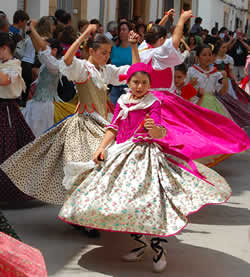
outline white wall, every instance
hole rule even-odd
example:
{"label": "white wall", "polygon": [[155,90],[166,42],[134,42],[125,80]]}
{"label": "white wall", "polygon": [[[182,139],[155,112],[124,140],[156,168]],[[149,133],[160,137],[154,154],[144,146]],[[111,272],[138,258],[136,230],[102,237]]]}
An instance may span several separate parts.
{"label": "white wall", "polygon": [[26,12],[29,14],[30,18],[38,19],[42,17],[43,16],[48,16],[49,12],[49,0],[35,0],[37,1],[31,0],[26,0]]}
{"label": "white wall", "polygon": [[13,16],[15,12],[17,9],[17,0],[7,0],[9,1],[0,0],[1,2],[0,10],[4,11],[6,13],[10,23],[12,24],[13,22]]}
{"label": "white wall", "polygon": [[149,21],[154,21],[156,20],[158,16],[157,15],[157,0],[152,0],[150,1],[149,16]]}
{"label": "white wall", "polygon": [[98,0],[88,0],[87,7],[87,20],[88,20],[95,19],[93,18],[99,19],[100,3],[100,1]]}
{"label": "white wall", "polygon": [[215,22],[218,22],[219,26],[219,28],[223,27],[224,13],[224,6],[222,2],[218,0],[209,0],[211,1],[200,0],[199,3],[198,11],[197,16],[201,17],[203,20],[202,25],[200,25],[204,28],[209,30],[209,31],[215,26]]}

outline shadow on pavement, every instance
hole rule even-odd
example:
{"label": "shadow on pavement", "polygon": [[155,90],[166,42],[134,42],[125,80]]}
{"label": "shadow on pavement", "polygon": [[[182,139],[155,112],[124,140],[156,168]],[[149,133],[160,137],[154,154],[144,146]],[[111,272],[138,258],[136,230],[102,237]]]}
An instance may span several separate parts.
{"label": "shadow on pavement", "polygon": [[[198,247],[178,242],[177,238],[172,240],[166,247],[168,254],[168,269],[163,273],[156,276],[165,276],[178,277],[182,276],[189,277],[225,277],[223,276],[234,277],[238,276],[243,277],[249,277],[250,268],[250,264],[240,259],[222,252],[206,248]],[[143,261],[136,263],[126,263],[121,260],[121,256],[135,246],[126,237],[126,235],[116,234],[112,234],[112,243],[108,244],[105,244],[104,247],[97,248],[87,253],[81,257],[78,263],[85,270],[98,272],[109,276],[120,277],[134,277],[141,276],[145,277],[154,276],[152,272],[152,254],[149,252]]]}

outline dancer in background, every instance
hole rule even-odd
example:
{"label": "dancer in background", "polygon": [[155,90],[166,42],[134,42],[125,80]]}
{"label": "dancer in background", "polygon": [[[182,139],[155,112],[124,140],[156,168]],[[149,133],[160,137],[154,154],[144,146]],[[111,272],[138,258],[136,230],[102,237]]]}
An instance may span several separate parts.
{"label": "dancer in background", "polygon": [[[168,131],[168,135],[163,140],[173,146],[178,146],[177,151],[189,157],[194,160],[205,157],[220,154],[229,154],[242,152],[249,148],[250,142],[247,134],[239,127],[230,120],[214,112],[184,100],[173,93],[169,93],[172,83],[173,77],[171,68],[183,62],[182,56],[177,52],[182,37],[184,24],[192,15],[192,11],[186,11],[181,15],[171,39],[167,39],[166,29],[158,25],[154,25],[145,35],[145,40],[139,47],[140,60],[143,62],[152,66],[152,80],[151,87],[154,91],[155,96],[162,101],[162,123]],[[216,159],[209,165],[214,165],[222,159]]]}
{"label": "dancer in background", "polygon": [[216,93],[216,96],[219,100],[227,109],[236,123],[241,127],[244,128],[248,127],[250,124],[250,113],[248,110],[248,105],[250,98],[248,94],[237,85],[236,79],[233,74],[232,70],[234,63],[233,58],[225,53],[228,51],[227,43],[223,41],[218,41],[215,46],[215,48],[213,52],[216,58],[215,63],[215,67],[220,71],[226,71],[227,80],[229,85],[228,92],[222,96],[220,93]]}
{"label": "dancer in background", "polygon": [[191,82],[187,82],[186,77],[187,79],[187,68],[185,64],[183,62],[183,64],[176,66],[175,67],[174,81],[175,85],[174,89],[174,93],[188,101],[189,101],[200,106],[202,103],[204,96],[204,91],[203,89],[199,89],[198,91],[194,88],[192,84],[192,80],[189,81]]}
{"label": "dancer in background", "polygon": [[[33,140],[34,136],[31,130],[25,121],[21,112],[17,104],[17,100],[25,89],[25,84],[22,78],[22,73],[21,64],[19,60],[13,58],[16,46],[15,34],[10,38],[8,33],[0,32],[0,107],[0,165],[18,150]],[[31,199],[30,197],[21,192],[0,169],[0,202],[21,201],[25,201]]]}
{"label": "dancer in background", "polygon": [[64,102],[58,95],[57,89],[60,78],[59,67],[60,59],[62,56],[63,49],[58,41],[54,39],[43,40],[36,31],[32,21],[30,27],[30,36],[34,46],[39,55],[39,59],[42,65],[41,64],[39,75],[35,82],[36,86],[34,94],[31,100],[28,101],[26,107],[22,111],[23,114],[26,120],[36,137],[40,136],[44,132],[55,124],[69,115],[74,113],[76,109],[76,104]]}
{"label": "dancer in background", "polygon": [[[139,247],[134,249],[122,258],[126,261],[133,262],[139,261],[143,256],[147,247],[151,247],[153,251],[153,272],[163,272],[167,266],[166,253],[162,246],[166,240],[159,237],[167,237],[175,235],[185,228],[188,222],[187,216],[198,211],[204,206],[210,204],[219,204],[224,202],[231,196],[231,190],[225,179],[212,170],[197,163],[196,165],[189,160],[187,164],[183,156],[174,151],[167,145],[163,147],[159,145],[158,141],[165,137],[167,131],[161,124],[161,113],[160,102],[149,90],[151,83],[151,69],[147,64],[139,63],[131,66],[126,77],[130,91],[119,98],[112,123],[108,126],[104,138],[94,154],[91,168],[91,162],[85,163],[79,163],[73,162],[66,165],[64,183],[70,193],[61,210],[59,216],[63,221],[87,227],[111,231],[130,233],[135,242],[139,243]],[[149,244],[142,235],[154,236]],[[102,159],[103,164],[95,165],[101,161]]]}
{"label": "dancer in background", "polygon": [[216,91],[222,95],[226,94],[228,90],[228,82],[226,78],[226,74],[221,73],[211,64],[212,58],[212,51],[210,45],[202,44],[197,50],[197,56],[199,59],[199,64],[193,66],[188,69],[188,82],[192,79],[196,79],[197,83],[195,86],[196,89],[202,88],[205,92],[204,98],[203,100],[202,107],[204,107],[232,119],[230,114],[224,105],[220,103],[215,94]]}

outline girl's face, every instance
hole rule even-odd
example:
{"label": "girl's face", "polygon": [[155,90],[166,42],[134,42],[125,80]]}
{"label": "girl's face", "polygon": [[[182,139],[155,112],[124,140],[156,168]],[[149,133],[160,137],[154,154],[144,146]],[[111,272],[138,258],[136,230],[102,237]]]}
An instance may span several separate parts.
{"label": "girl's face", "polygon": [[227,45],[226,44],[222,44],[222,45],[219,50],[218,54],[223,55],[225,55],[226,54],[228,49],[227,50]]}
{"label": "girl's face", "polygon": [[201,66],[208,67],[212,62],[212,52],[210,48],[205,48],[205,50],[204,48],[200,54],[199,59],[199,61]]}
{"label": "girl's face", "polygon": [[132,76],[128,84],[128,86],[131,90],[131,92],[134,98],[139,99],[137,98],[142,98],[148,91],[150,87],[150,80],[147,74],[139,72],[138,72]]}
{"label": "girl's face", "polygon": [[95,50],[91,48],[89,49],[89,53],[93,60],[96,65],[103,66],[107,63],[110,57],[111,51],[112,46],[109,44],[102,44],[99,48]]}
{"label": "girl's face", "polygon": [[174,80],[176,88],[180,89],[184,86],[186,77],[186,74],[183,72],[179,70],[176,70],[174,74]]}
{"label": "girl's face", "polygon": [[4,46],[0,47],[0,60],[2,60],[2,61],[6,59],[7,57],[8,55],[9,57],[10,52],[9,48],[7,46]]}
{"label": "girl's face", "polygon": [[190,43],[190,45],[194,45],[196,42],[195,38],[194,37],[190,37],[190,41],[189,39]]}
{"label": "girl's face", "polygon": [[121,41],[125,41],[128,40],[129,29],[127,25],[125,24],[123,24],[122,26],[121,24],[119,36]]}

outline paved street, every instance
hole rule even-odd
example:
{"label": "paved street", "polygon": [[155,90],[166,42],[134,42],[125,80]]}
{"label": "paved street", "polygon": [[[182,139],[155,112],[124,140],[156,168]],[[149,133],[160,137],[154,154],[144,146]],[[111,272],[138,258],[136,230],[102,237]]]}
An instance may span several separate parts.
{"label": "paved street", "polygon": [[[212,206],[204,208],[201,212],[190,217],[190,224],[182,233],[174,238],[170,238],[166,248],[168,252],[168,270],[158,276],[184,277],[250,277],[250,238],[248,232],[250,224],[250,151],[234,156],[216,167],[217,171],[225,177],[232,186],[233,195],[227,204],[220,206]],[[157,276],[151,272],[151,255],[146,256],[142,262],[130,264],[124,263],[120,260],[120,256],[128,251],[133,246],[128,235],[115,233],[101,232],[101,239],[89,239],[71,227],[57,219],[59,208],[38,203],[33,203],[31,207],[22,207],[18,209],[8,209],[4,211],[10,222],[14,227],[24,242],[40,249],[45,257],[49,276],[53,277],[98,276],[132,277],[137,276]]]}

